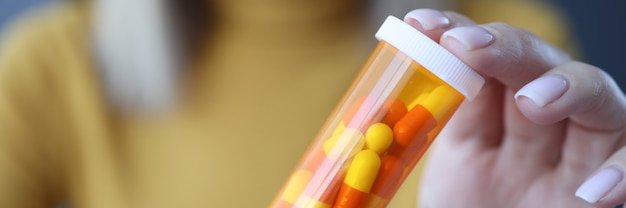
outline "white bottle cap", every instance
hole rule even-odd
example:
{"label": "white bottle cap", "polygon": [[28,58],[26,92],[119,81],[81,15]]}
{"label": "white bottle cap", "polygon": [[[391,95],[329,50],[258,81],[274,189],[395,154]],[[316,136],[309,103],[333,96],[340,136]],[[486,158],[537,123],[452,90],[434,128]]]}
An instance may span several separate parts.
{"label": "white bottle cap", "polygon": [[383,40],[390,44],[427,69],[460,92],[469,100],[473,100],[480,90],[485,82],[484,78],[477,73],[455,56],[437,43],[416,29],[396,17],[389,16],[379,29],[375,36],[379,40]]}

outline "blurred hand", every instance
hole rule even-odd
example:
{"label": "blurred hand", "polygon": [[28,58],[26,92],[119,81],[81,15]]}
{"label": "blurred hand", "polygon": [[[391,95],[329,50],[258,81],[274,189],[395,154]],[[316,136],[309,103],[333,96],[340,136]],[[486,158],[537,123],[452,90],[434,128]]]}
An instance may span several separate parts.
{"label": "blurred hand", "polygon": [[486,78],[487,82],[479,95],[473,102],[463,104],[432,147],[420,188],[419,207],[431,208],[462,207],[498,208],[509,207],[611,207],[626,201],[626,185],[623,181],[626,164],[626,98],[611,77],[596,67],[574,61],[565,53],[526,31],[503,23],[494,23],[478,25],[460,14],[420,8],[407,14],[405,21],[438,42]]}

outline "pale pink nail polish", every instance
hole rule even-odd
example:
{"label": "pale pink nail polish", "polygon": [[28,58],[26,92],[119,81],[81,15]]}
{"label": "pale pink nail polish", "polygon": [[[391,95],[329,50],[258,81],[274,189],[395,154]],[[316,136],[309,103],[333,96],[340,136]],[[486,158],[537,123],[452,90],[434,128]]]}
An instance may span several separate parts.
{"label": "pale pink nail polish", "polygon": [[562,75],[552,74],[543,76],[527,84],[514,95],[516,99],[522,96],[526,97],[533,101],[538,106],[542,107],[554,101],[563,95],[568,88],[568,82]]}
{"label": "pale pink nail polish", "polygon": [[583,183],[578,189],[575,194],[578,197],[592,204],[603,198],[605,196],[623,179],[623,172],[615,167],[607,167],[597,172],[594,176],[593,176]]}
{"label": "pale pink nail polish", "polygon": [[405,21],[410,22],[410,20],[415,20],[421,25],[423,29],[427,30],[431,30],[439,28],[445,28],[451,25],[450,20],[442,12],[432,9],[418,9],[410,12],[405,15]]}
{"label": "pale pink nail polish", "polygon": [[467,26],[463,27],[459,27],[452,29],[448,31],[443,34],[441,39],[444,40],[447,38],[453,38],[464,46],[466,50],[470,51],[471,50],[482,48],[486,47],[492,44],[495,40],[494,35],[484,28],[477,26]]}

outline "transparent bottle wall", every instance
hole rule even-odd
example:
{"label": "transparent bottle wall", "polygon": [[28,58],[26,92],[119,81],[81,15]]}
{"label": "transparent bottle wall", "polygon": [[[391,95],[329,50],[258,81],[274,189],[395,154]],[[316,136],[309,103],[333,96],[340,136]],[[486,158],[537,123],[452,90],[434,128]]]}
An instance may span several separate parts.
{"label": "transparent bottle wall", "polygon": [[404,54],[382,40],[372,54],[360,74],[321,130],[311,146],[272,203],[269,207],[385,207],[448,120],[463,101],[464,96]]}

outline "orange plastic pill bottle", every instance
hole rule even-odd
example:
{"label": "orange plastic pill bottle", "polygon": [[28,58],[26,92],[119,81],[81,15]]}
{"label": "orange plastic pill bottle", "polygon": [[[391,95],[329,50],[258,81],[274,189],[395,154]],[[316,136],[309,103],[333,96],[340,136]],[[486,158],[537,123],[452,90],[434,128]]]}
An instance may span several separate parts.
{"label": "orange plastic pill bottle", "polygon": [[376,34],[376,38],[380,41],[358,76],[340,103],[324,125],[312,144],[270,206],[276,208],[290,207],[309,208],[385,207],[411,171],[462,102],[473,99],[484,83],[484,79],[456,57],[432,40],[401,20],[390,16],[385,21]]}

